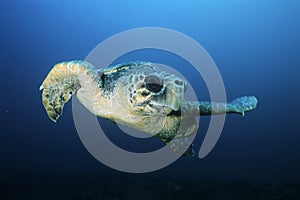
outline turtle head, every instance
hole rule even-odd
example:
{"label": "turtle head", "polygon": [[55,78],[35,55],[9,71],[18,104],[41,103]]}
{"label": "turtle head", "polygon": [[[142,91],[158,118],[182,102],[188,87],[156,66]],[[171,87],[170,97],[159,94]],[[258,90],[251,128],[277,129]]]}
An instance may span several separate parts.
{"label": "turtle head", "polygon": [[180,105],[183,99],[186,86],[186,82],[182,79],[172,74],[160,70],[156,69],[151,70],[147,69],[142,71],[141,73],[137,73],[133,79],[133,90],[130,95],[130,103],[139,111],[148,113],[152,113],[156,115],[160,113],[160,114],[167,115],[173,111],[177,111],[180,109]]}

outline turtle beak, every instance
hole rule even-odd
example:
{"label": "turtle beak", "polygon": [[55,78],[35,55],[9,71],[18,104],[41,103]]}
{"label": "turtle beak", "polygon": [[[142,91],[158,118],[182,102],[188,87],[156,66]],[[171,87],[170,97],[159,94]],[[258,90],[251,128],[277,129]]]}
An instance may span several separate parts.
{"label": "turtle beak", "polygon": [[182,96],[173,90],[176,90],[174,89],[169,86],[169,87],[166,88],[167,91],[166,92],[165,106],[169,107],[170,108],[175,111],[178,111],[180,108],[180,104],[182,101]]}

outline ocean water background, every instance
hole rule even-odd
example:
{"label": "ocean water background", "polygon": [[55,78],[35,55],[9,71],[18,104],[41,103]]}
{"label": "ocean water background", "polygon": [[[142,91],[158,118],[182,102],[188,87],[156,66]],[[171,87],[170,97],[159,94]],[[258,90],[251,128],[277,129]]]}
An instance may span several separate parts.
{"label": "ocean water background", "polygon": [[[300,2],[295,0],[279,1],[134,1],[48,1],[17,1],[1,0],[0,5],[0,59],[1,63],[0,80],[1,89],[0,108],[0,199],[10,199],[22,197],[30,199],[54,199],[92,199],[104,195],[108,199],[124,195],[126,191],[136,195],[127,198],[147,199],[147,191],[159,195],[167,191],[178,194],[177,198],[185,199],[190,188],[205,188],[209,184],[213,188],[223,188],[217,184],[232,182],[237,184],[230,187],[230,191],[239,188],[238,184],[300,184],[300,137],[299,128],[300,96],[299,92],[300,78]],[[260,100],[257,109],[246,114],[244,118],[237,115],[227,115],[225,126],[219,141],[211,153],[205,158],[180,159],[168,167],[155,172],[144,174],[129,174],[117,171],[103,165],[90,155],[80,141],[73,122],[71,104],[66,104],[62,118],[55,124],[47,116],[42,105],[39,87],[45,77],[54,64],[64,60],[84,59],[92,49],[102,41],[115,34],[129,29],[149,26],[169,28],[183,33],[193,38],[203,46],[213,59],[221,72],[229,100],[244,95],[254,95]],[[149,49],[130,53],[119,58],[115,63],[136,60],[145,60],[162,63],[173,67],[184,75],[190,81],[200,100],[209,100],[209,95],[203,81],[185,60],[171,53]],[[128,137],[110,122],[99,119],[101,123],[111,131],[110,137],[116,144],[129,149],[147,150],[160,145],[159,141],[151,140],[147,142]],[[195,141],[196,151],[200,148],[210,117],[201,117],[199,130]],[[125,190],[119,189],[126,186]]]}

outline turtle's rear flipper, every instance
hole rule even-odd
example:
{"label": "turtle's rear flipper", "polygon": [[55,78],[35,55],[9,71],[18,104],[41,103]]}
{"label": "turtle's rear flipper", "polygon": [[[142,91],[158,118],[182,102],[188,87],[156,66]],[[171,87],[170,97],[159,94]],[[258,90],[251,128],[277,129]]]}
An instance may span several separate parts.
{"label": "turtle's rear flipper", "polygon": [[181,156],[187,158],[193,157],[195,156],[194,145],[188,138],[176,138],[172,140],[168,143],[168,144],[171,149],[177,156]]}
{"label": "turtle's rear flipper", "polygon": [[256,97],[252,96],[246,96],[235,99],[231,103],[230,101],[227,105],[228,112],[237,113],[239,113],[243,115],[244,117],[245,112],[248,111],[255,109],[257,105],[258,101]]}
{"label": "turtle's rear flipper", "polygon": [[78,89],[86,87],[88,80],[97,80],[97,75],[92,65],[86,62],[82,61],[72,61],[70,62],[63,62],[55,65],[49,73],[40,87],[40,90],[43,90],[42,95],[42,101],[48,115],[52,121],[56,122],[62,114],[64,104],[70,99],[73,94],[77,92]]}
{"label": "turtle's rear flipper", "polygon": [[189,158],[194,157],[195,156],[195,152],[194,145],[193,142],[184,153],[182,156],[182,157]]}

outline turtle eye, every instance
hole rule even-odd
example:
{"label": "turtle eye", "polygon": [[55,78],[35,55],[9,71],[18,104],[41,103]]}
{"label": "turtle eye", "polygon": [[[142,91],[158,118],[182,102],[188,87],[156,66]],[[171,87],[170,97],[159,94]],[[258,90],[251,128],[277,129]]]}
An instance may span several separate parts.
{"label": "turtle eye", "polygon": [[151,92],[157,93],[160,92],[163,87],[163,81],[159,78],[155,76],[149,76],[145,78],[146,89],[150,91]]}

